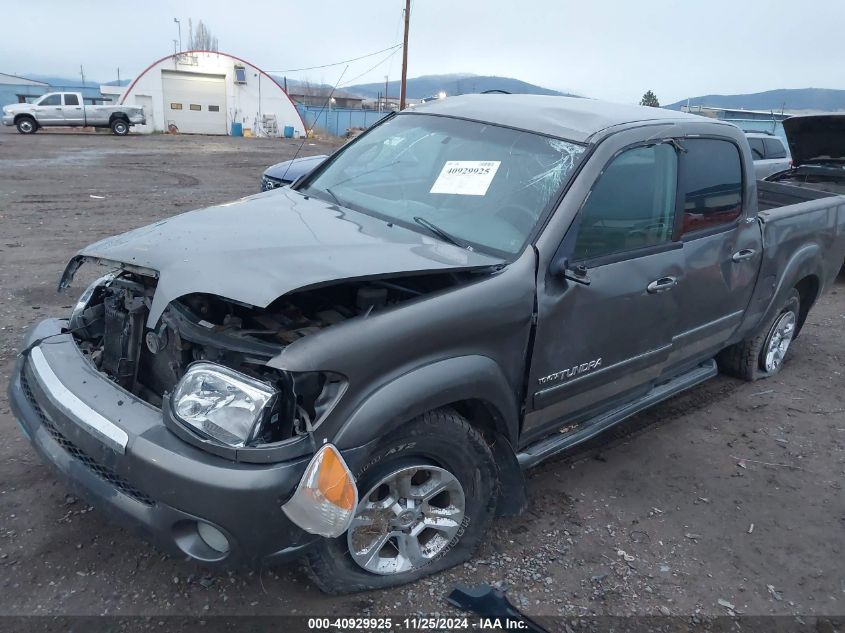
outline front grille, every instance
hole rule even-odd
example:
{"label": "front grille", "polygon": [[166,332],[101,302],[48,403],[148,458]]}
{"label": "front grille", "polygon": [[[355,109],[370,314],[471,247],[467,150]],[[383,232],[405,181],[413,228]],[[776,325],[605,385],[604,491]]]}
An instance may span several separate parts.
{"label": "front grille", "polygon": [[70,455],[85,466],[100,478],[111,485],[124,494],[145,505],[150,506],[155,505],[155,501],[107,467],[100,464],[67,438],[56,428],[38,403],[23,371],[21,377],[21,384],[25,397],[37,414],[42,424],[56,442]]}

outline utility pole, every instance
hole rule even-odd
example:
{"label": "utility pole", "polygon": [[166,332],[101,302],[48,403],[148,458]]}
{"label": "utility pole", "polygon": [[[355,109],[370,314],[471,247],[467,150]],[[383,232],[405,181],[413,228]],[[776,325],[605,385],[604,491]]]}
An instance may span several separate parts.
{"label": "utility pole", "polygon": [[404,24],[403,55],[400,94],[400,110],[404,110],[406,105],[406,92],[407,70],[408,48],[409,23],[410,15],[410,8],[411,0],[405,0]]}
{"label": "utility pole", "polygon": [[182,50],[181,25],[181,24],[180,20],[174,17],[173,20],[177,25],[178,31],[178,39],[179,51],[181,54]]}
{"label": "utility pole", "polygon": [[85,79],[84,70],[82,65],[80,65],[80,73],[83,87],[85,84]]}
{"label": "utility pole", "polygon": [[388,75],[385,75],[385,88],[384,97],[385,111],[386,109],[387,104],[388,88]]}
{"label": "utility pole", "polygon": [[118,66],[117,71],[117,80],[118,84],[116,85],[120,86],[121,85],[120,78],[120,70]]}

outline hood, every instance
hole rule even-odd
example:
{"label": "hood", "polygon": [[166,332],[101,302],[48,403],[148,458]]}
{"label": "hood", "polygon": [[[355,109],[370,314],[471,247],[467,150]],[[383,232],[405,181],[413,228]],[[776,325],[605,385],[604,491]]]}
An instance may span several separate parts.
{"label": "hood", "polygon": [[309,173],[323,162],[329,156],[325,155],[314,155],[316,156],[302,157],[286,161],[270,166],[264,171],[264,175],[270,177],[282,180],[286,182],[292,182],[301,176]]}
{"label": "hood", "polygon": [[782,121],[790,149],[794,167],[809,162],[828,159],[845,161],[845,113],[839,114],[807,115],[791,117]]}
{"label": "hood", "polygon": [[253,196],[231,203],[190,212],[95,243],[79,252],[69,264],[59,288],[67,287],[75,271],[87,257],[157,271],[159,280],[147,323],[154,326],[169,302],[190,293],[207,293],[263,308],[279,297],[295,290],[342,280],[487,267],[502,263],[501,259],[463,249],[394,224],[390,226],[382,220],[285,189]]}

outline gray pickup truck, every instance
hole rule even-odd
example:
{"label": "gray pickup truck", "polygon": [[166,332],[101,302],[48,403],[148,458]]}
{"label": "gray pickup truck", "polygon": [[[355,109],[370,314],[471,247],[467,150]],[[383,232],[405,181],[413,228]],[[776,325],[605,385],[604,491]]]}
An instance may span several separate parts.
{"label": "gray pickup truck", "polygon": [[45,94],[34,103],[13,104],[3,107],[2,124],[8,126],[16,126],[21,134],[31,134],[44,127],[58,126],[67,127],[87,127],[110,128],[115,135],[122,136],[128,134],[132,125],[144,125],[146,121],[142,107],[118,105],[85,105],[82,94],[77,92],[56,92]]}
{"label": "gray pickup truck", "polygon": [[327,592],[349,592],[406,583],[467,560],[497,516],[522,512],[526,505],[524,470],[721,371],[752,381],[778,373],[814,302],[832,285],[845,252],[845,198],[788,184],[756,182],[748,140],[734,125],[678,112],[569,98],[520,95],[469,95],[442,100],[389,116],[291,186],[175,217],[86,247],[70,261],[59,284],[66,289],[83,262],[104,266],[107,273],[84,291],[68,319],[46,319],[29,332],[10,386],[10,400],[22,429],[40,454],[78,494],[169,552],[211,565],[264,565],[305,557],[317,584]]}

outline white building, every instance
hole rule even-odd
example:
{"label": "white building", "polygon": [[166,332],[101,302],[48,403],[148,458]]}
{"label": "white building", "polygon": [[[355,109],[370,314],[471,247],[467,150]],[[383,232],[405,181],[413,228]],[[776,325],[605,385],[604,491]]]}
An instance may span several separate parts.
{"label": "white building", "polygon": [[103,104],[116,104],[120,102],[121,97],[122,97],[126,87],[102,84],[104,85],[100,85],[100,92],[103,97]]}
{"label": "white building", "polygon": [[286,127],[296,137],[305,134],[305,125],[293,102],[278,83],[258,67],[226,53],[198,51],[191,51],[170,55],[158,60],[137,76],[122,95],[120,103],[144,107],[148,125],[133,128],[138,132],[169,131],[183,133],[216,134],[224,135],[232,133],[233,123],[241,125],[244,133],[260,136],[284,136]]}

